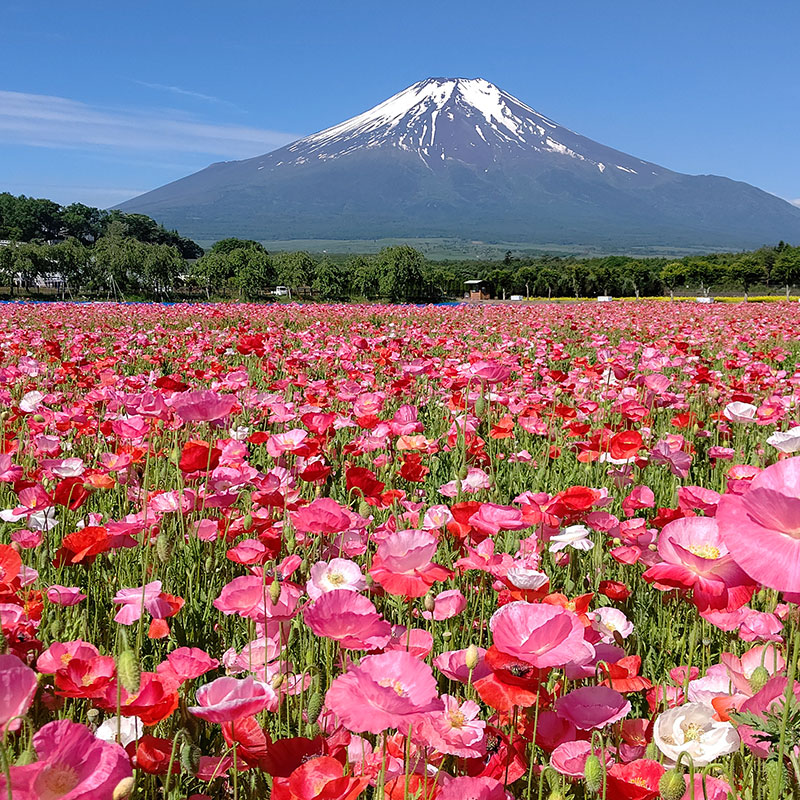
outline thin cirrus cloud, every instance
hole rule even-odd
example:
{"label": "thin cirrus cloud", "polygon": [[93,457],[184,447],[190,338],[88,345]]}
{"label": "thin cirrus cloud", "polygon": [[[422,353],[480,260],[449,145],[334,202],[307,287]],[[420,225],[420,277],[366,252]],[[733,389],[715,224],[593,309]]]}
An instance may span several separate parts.
{"label": "thin cirrus cloud", "polygon": [[133,80],[133,83],[149,89],[166,92],[177,95],[214,103],[235,107],[235,105],[227,101],[217,97],[182,88],[178,86],[155,83],[138,80]]}
{"label": "thin cirrus cloud", "polygon": [[23,145],[51,148],[74,149],[110,148],[116,151],[144,151],[168,153],[194,153],[231,158],[251,157],[282,146],[299,137],[293,134],[247,126],[208,123],[169,109],[145,110],[124,110],[103,108],[63,97],[0,90],[0,144]]}

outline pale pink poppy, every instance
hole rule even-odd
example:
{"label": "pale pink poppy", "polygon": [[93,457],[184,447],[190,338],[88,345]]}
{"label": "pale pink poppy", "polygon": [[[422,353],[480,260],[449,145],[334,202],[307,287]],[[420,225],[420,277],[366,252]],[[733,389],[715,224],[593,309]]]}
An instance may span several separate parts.
{"label": "pale pink poppy", "polygon": [[607,644],[615,643],[617,634],[626,640],[633,632],[634,626],[621,610],[607,606],[599,608],[589,614],[592,621],[592,628],[598,632],[602,641]]}
{"label": "pale pink poppy", "polygon": [[593,657],[594,649],[584,638],[584,625],[575,613],[559,606],[546,604],[535,604],[519,601],[507,604],[494,613],[489,622],[495,647],[506,654],[520,659],[539,669],[546,669],[584,663]]}
{"label": "pale pink poppy", "polygon": [[725,406],[723,412],[725,417],[729,420],[738,423],[747,423],[754,422],[756,417],[757,407],[749,403],[745,403],[736,401],[738,402],[732,402]]}
{"label": "pale pink poppy", "polygon": [[755,588],[755,584],[733,559],[718,527],[717,518],[701,517],[689,517],[675,520],[664,527],[658,541],[658,553],[663,562],[651,566],[642,576],[661,590],[676,588],[691,589],[693,601],[700,611],[713,610],[733,611],[748,602]]}
{"label": "pale pink poppy", "polygon": [[22,724],[22,716],[27,712],[31,705],[38,686],[36,673],[22,662],[16,655],[0,655],[0,733],[19,730]]}
{"label": "pale pink poppy", "polygon": [[578,729],[587,730],[602,728],[619,720],[626,716],[631,711],[631,705],[622,694],[607,686],[587,686],[572,691],[556,700],[555,709],[558,715],[575,725]]}
{"label": "pale pink poppy", "polygon": [[366,581],[358,564],[352,560],[339,558],[333,558],[329,562],[319,561],[311,567],[309,579],[306,584],[306,591],[311,599],[315,600],[324,593],[340,589],[355,592],[362,591],[366,586]]}
{"label": "pale pink poppy", "polygon": [[154,581],[141,588],[119,590],[112,600],[113,604],[121,606],[113,619],[117,622],[126,625],[131,625],[140,618],[143,610],[156,619],[162,619],[171,615],[172,608],[171,604],[161,598],[161,581]]}
{"label": "pale pink poppy", "polygon": [[451,574],[448,570],[432,562],[438,543],[435,537],[427,532],[413,529],[393,532],[378,546],[370,571],[373,578],[392,594],[404,595],[410,597],[422,597],[434,582],[446,579]]}
{"label": "pale pink poppy", "polygon": [[[590,741],[579,740],[565,742],[559,745],[553,750],[550,760],[550,766],[562,775],[575,778],[583,777],[587,759],[592,753],[592,747]],[[606,754],[606,767],[610,767],[614,761],[607,749]],[[601,758],[602,750],[596,749],[594,754]]]}
{"label": "pale pink poppy", "polygon": [[310,504],[290,514],[292,525],[297,531],[327,534],[338,533],[352,527],[350,512],[333,499],[325,497],[316,499]]}
{"label": "pale pink poppy", "polygon": [[461,591],[457,589],[443,591],[434,597],[434,607],[433,612],[424,611],[422,616],[426,619],[432,619],[438,621],[446,620],[458,615],[466,608],[466,600]]}
{"label": "pale pink poppy", "polygon": [[739,566],[756,581],[768,587],[782,591],[796,591],[800,583],[800,490],[800,456],[778,462],[756,475],[746,493],[738,496],[726,494],[720,500],[716,517],[724,543]]}
{"label": "pale pink poppy", "polygon": [[413,742],[421,746],[429,746],[441,753],[464,758],[473,758],[482,756],[486,753],[485,740],[485,731],[486,723],[479,719],[480,708],[475,702],[468,700],[461,703],[457,698],[444,694],[441,699],[444,704],[444,710],[432,712],[424,717],[420,726],[414,730]]}
{"label": "pale pink poppy", "polygon": [[220,420],[229,416],[237,404],[236,396],[229,394],[220,394],[211,390],[203,390],[201,391],[190,391],[175,395],[171,401],[171,407],[184,422],[212,422]]}
{"label": "pale pink poppy", "polygon": [[78,587],[67,587],[55,584],[48,587],[46,593],[47,599],[52,603],[64,606],[72,606],[77,604],[88,597],[82,593]]}
{"label": "pale pink poppy", "polygon": [[[434,666],[448,678],[465,684],[469,681],[470,671],[466,664],[467,649],[452,651],[446,651],[437,656],[433,662]],[[477,662],[472,671],[472,681],[476,682],[492,672],[485,662],[486,649],[477,647]]]}
{"label": "pale pink poppy", "polygon": [[272,435],[267,442],[266,446],[268,454],[274,458],[277,458],[287,452],[292,453],[299,449],[308,437],[308,431],[299,428],[284,432]]}
{"label": "pale pink poppy", "polygon": [[397,651],[363,658],[357,666],[350,666],[347,671],[335,678],[327,692],[325,702],[328,709],[335,714],[347,730],[356,733],[380,733],[391,728],[397,728],[404,732],[410,725],[418,723],[426,714],[442,710],[444,706],[437,694],[436,683],[430,667],[405,651]]}
{"label": "pale pink poppy", "polygon": [[[86,726],[64,719],[45,724],[33,735],[33,744],[38,760],[31,764],[10,767],[11,779],[11,796],[26,800],[53,800],[57,798],[94,799],[110,799],[116,786],[124,779],[132,775],[130,760],[124,749],[118,744],[99,740]],[[6,778],[0,773],[0,796],[7,793]]]}
{"label": "pale pink poppy", "polygon": [[433,648],[433,636],[429,631],[419,628],[413,628],[409,631],[406,625],[393,625],[391,638],[384,648],[384,652],[398,650],[409,653],[419,659],[427,659]]}
{"label": "pale pink poppy", "polygon": [[459,776],[445,782],[437,796],[437,800],[513,800],[513,795],[506,790],[503,781],[488,776],[482,777]]}
{"label": "pale pink poppy", "polygon": [[238,576],[224,586],[219,597],[213,601],[213,605],[225,615],[236,614],[262,622],[266,620],[279,621],[292,619],[297,611],[297,605],[303,589],[288,581],[283,581],[280,585],[280,592],[277,602],[272,601],[269,590],[270,579],[266,579],[256,575]]}
{"label": "pale pink poppy", "polygon": [[722,653],[720,657],[721,662],[726,668],[731,681],[738,691],[748,695],[754,694],[750,681],[755,670],[760,667],[764,668],[771,677],[783,671],[786,665],[785,661],[780,651],[772,644],[753,647],[740,657],[738,657],[731,653]]}
{"label": "pale pink poppy", "polygon": [[391,626],[378,613],[369,599],[357,593],[342,588],[325,593],[304,609],[303,616],[306,624],[316,636],[332,639],[346,649],[367,650],[380,649],[388,643],[391,637]]}
{"label": "pale pink poppy", "polygon": [[234,721],[243,717],[254,715],[265,709],[275,710],[277,706],[277,697],[271,686],[248,677],[241,680],[231,677],[221,677],[198,689],[196,695],[198,705],[187,708],[191,713],[209,722],[222,723]]}

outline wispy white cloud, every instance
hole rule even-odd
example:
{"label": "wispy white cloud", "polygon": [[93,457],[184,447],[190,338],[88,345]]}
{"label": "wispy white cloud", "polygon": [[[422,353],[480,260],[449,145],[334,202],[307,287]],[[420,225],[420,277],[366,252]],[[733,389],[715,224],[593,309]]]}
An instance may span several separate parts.
{"label": "wispy white cloud", "polygon": [[236,107],[231,103],[218,97],[186,89],[178,86],[155,83],[138,80],[131,81],[140,86],[158,91],[162,91],[177,95],[219,104]]}
{"label": "wispy white cloud", "polygon": [[100,148],[116,151],[144,151],[166,153],[198,153],[225,159],[245,158],[273,150],[299,137],[293,134],[247,126],[210,123],[169,109],[127,110],[105,108],[62,97],[6,91],[0,91],[0,143],[51,148],[94,150]]}
{"label": "wispy white cloud", "polygon": [[800,207],[800,198],[796,198],[798,199],[790,199],[789,202],[793,205],[799,207]]}

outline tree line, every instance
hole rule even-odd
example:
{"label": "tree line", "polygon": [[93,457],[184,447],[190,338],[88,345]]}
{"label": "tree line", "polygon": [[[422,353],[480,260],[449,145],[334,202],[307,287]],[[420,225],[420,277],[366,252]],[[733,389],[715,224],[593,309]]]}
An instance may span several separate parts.
{"label": "tree line", "polygon": [[509,251],[503,260],[487,261],[463,260],[431,261],[409,245],[390,246],[373,255],[312,254],[305,252],[269,253],[261,242],[231,238],[220,240],[206,252],[192,241],[166,229],[145,215],[102,210],[76,203],[63,207],[51,201],[0,193],[0,284],[12,292],[45,284],[59,289],[63,296],[159,299],[222,298],[260,299],[276,292],[289,298],[310,297],[326,300],[378,299],[396,302],[420,302],[462,297],[466,280],[481,279],[483,289],[494,298],[520,295],[529,297],[650,296],[689,290],[706,294],[714,290],[786,292],[800,283],[800,248],[782,243],[750,252],[712,254],[675,259],[614,256],[587,258],[556,256],[516,256]]}

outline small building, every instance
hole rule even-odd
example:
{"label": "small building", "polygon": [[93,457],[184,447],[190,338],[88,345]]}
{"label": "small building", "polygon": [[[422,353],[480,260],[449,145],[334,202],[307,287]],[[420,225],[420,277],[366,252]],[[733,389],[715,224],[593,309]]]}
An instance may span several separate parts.
{"label": "small building", "polygon": [[490,300],[489,294],[482,289],[483,280],[480,279],[466,280],[464,284],[466,288],[465,297],[472,301]]}

